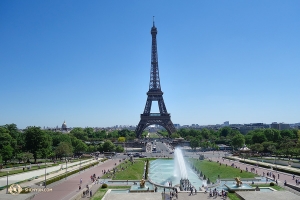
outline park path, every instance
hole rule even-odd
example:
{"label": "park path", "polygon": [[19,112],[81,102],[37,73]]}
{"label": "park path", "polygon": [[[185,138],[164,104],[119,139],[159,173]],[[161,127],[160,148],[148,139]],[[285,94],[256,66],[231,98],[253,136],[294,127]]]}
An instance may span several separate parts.
{"label": "park path", "polygon": [[[259,176],[263,176],[263,173],[265,173],[265,177],[267,177],[267,172],[272,172],[275,176],[276,177],[274,181],[273,178],[274,177],[268,177],[268,178],[273,180],[274,183],[277,179],[278,185],[295,194],[300,196],[300,192],[299,192],[288,187],[284,186],[284,181],[291,184],[296,185],[296,184],[295,180],[300,178],[300,177],[296,176],[293,180],[293,174],[286,173],[277,171],[272,169],[262,168],[264,167],[258,167],[254,164],[248,164],[233,160],[225,159],[223,159],[221,155],[218,157],[209,157],[209,154],[207,154],[209,159],[216,162],[218,161],[220,163],[226,165],[227,163],[228,167],[231,167],[231,164],[234,163],[234,166],[244,171],[246,171],[246,167],[247,167],[249,172],[250,172],[250,168],[255,168],[255,174],[257,174]],[[279,177],[278,179],[278,175],[279,173]],[[267,182],[270,183],[270,181]]]}
{"label": "park path", "polygon": [[[96,177],[100,176],[101,178],[102,174],[102,170],[106,170],[110,169],[110,170],[114,167],[116,162],[118,164],[117,160],[108,160],[103,163],[101,163],[98,165],[85,170],[78,174],[67,178],[67,180],[49,185],[48,188],[52,188],[52,192],[43,192],[39,193],[34,196],[33,200],[68,200],[70,199],[81,192],[82,191],[79,191],[80,180],[82,177],[82,183],[80,187],[85,188],[86,185],[90,185],[92,183],[90,177],[91,175],[96,174]],[[97,191],[93,191],[94,194]]]}

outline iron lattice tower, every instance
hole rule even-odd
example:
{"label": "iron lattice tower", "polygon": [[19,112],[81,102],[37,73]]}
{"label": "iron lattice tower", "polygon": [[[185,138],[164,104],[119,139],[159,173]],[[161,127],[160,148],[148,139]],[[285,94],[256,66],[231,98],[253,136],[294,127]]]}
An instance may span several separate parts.
{"label": "iron lattice tower", "polygon": [[[135,131],[137,137],[140,137],[144,129],[149,126],[155,124],[162,126],[168,131],[169,135],[176,131],[171,119],[170,113],[168,113],[163,99],[163,93],[161,89],[159,74],[158,62],[157,45],[156,34],[157,36],[157,30],[153,20],[153,26],[151,29],[152,40],[151,61],[150,82],[149,86],[149,90],[147,93],[147,99],[143,114],[141,114],[141,118],[139,123]],[[158,101],[159,113],[151,113],[151,107],[153,101]]]}

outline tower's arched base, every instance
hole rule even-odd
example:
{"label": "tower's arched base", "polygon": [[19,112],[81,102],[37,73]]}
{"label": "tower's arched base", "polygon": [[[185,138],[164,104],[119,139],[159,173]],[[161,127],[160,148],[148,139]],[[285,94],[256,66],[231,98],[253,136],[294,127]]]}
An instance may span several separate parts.
{"label": "tower's arched base", "polygon": [[[170,135],[175,132],[176,132],[176,130],[172,122],[169,114],[162,115],[158,114],[155,114],[155,116],[141,114],[141,119],[135,131],[136,133],[136,137],[139,138],[144,130],[146,128],[151,125],[157,124],[165,128],[169,134]],[[157,116],[158,115],[160,116]]]}

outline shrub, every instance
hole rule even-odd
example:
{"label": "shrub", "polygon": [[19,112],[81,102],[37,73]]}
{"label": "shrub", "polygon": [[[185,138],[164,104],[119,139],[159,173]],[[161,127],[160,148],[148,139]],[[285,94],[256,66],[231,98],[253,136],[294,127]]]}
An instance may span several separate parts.
{"label": "shrub", "polygon": [[275,185],[273,181],[272,183],[271,181],[270,186],[274,186]]}
{"label": "shrub", "polygon": [[101,188],[107,188],[108,186],[108,185],[104,183],[105,184],[102,184]]}

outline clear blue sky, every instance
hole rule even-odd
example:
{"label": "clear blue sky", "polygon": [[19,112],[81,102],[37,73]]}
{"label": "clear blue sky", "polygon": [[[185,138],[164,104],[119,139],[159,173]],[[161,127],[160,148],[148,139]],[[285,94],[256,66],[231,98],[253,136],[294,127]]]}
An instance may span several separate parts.
{"label": "clear blue sky", "polygon": [[[151,33],[152,16],[155,16],[155,23],[158,30],[158,55],[161,84],[166,106],[173,123],[206,125],[222,123],[227,120],[231,123],[274,122],[296,123],[300,121],[300,77],[300,1],[255,0],[207,1],[192,0],[188,1],[135,0],[89,1],[44,1],[34,0],[23,1],[1,0],[0,6],[0,125],[15,123],[20,129],[29,126],[60,126],[65,119],[68,127],[102,127],[118,125],[137,125],[145,106],[150,77]],[[152,112],[158,112],[158,107],[155,103],[152,107]]]}

